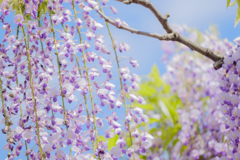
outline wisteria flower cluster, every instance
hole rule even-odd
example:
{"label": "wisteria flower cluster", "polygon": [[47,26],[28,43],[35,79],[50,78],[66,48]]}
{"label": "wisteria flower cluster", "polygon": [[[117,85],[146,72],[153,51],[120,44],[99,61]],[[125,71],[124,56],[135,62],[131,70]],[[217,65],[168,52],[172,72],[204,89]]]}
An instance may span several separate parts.
{"label": "wisteria flower cluster", "polygon": [[[229,131],[224,126],[222,118],[223,116],[221,112],[221,104],[218,100],[219,88],[219,82],[221,78],[221,69],[218,73],[212,66],[212,61],[197,54],[192,53],[180,46],[183,53],[175,55],[166,67],[168,72],[164,75],[164,79],[171,85],[173,92],[177,92],[185,106],[184,108],[179,110],[180,122],[183,125],[178,135],[179,142],[174,147],[171,153],[172,159],[199,159],[203,158],[206,159],[215,158],[227,159],[228,146],[227,143],[228,137],[224,135]],[[177,28],[183,35],[186,31],[190,32],[189,38],[194,41],[199,42],[201,46],[209,48],[213,51],[223,55],[225,55],[229,48],[233,47],[233,44],[227,40],[223,40],[218,38],[217,34],[212,31],[207,31],[206,34],[200,35],[197,31],[190,29],[186,26],[182,27],[181,26]],[[185,151],[182,150],[185,145]]]}
{"label": "wisteria flower cluster", "polygon": [[[154,137],[147,132],[130,128],[130,123],[147,123],[149,120],[142,110],[136,106],[127,107],[127,104],[134,102],[145,104],[145,100],[140,96],[133,93],[139,89],[140,77],[130,71],[129,66],[135,68],[139,67],[137,60],[129,58],[129,64],[120,64],[121,56],[117,55],[130,49],[129,45],[123,42],[118,42],[113,38],[107,22],[105,27],[105,21],[94,16],[101,7],[106,5],[108,0],[97,1],[89,0],[84,1],[78,0],[47,0],[20,0],[13,1],[3,0],[1,4],[1,14],[0,18],[2,27],[5,31],[0,48],[0,76],[1,112],[3,116],[0,121],[4,126],[1,130],[6,136],[5,150],[9,151],[5,160],[12,160],[18,157],[23,157],[34,160],[40,159],[63,160],[87,160],[91,159],[114,160],[124,156],[135,160],[138,154],[146,154],[147,149],[151,147]],[[101,31],[105,28],[109,31],[109,36],[102,36]],[[141,138],[141,143],[137,145],[132,145],[135,138]],[[108,146],[114,137],[118,137],[112,146]],[[113,13],[118,13],[114,7],[110,7]],[[113,42],[110,48],[105,41]],[[119,71],[118,75],[114,75],[114,70]],[[115,23],[127,24],[119,20]],[[126,144],[128,139],[130,143]]]}
{"label": "wisteria flower cluster", "polygon": [[234,156],[232,158],[235,160],[239,159],[240,155],[239,142],[239,115],[240,111],[239,104],[240,101],[239,96],[239,71],[240,48],[239,46],[240,42],[240,38],[238,37],[233,41],[237,43],[226,53],[228,54],[224,60],[223,69],[223,73],[220,81],[220,85],[219,88],[221,89],[221,93],[219,93],[219,102],[220,100],[222,107],[221,105],[222,112],[225,116],[222,118],[225,123],[225,128],[229,130],[228,136],[229,138],[229,153]]}
{"label": "wisteria flower cluster", "polygon": [[[159,130],[149,129],[152,135],[156,136],[152,149],[147,151],[148,158],[160,157],[163,159],[172,159],[181,160],[206,159],[231,159],[232,157],[231,153],[229,153],[229,135],[228,137],[229,127],[226,128],[224,122],[224,117],[221,110],[221,101],[219,101],[219,97],[221,81],[221,76],[222,70],[216,71],[212,66],[212,61],[196,53],[194,53],[184,46],[171,42],[160,42],[166,54],[163,57],[164,61],[167,62],[167,71],[162,77],[164,82],[170,84],[171,88],[170,95],[177,94],[183,103],[183,107],[178,108],[177,111],[179,117],[177,124],[172,124],[168,119],[164,121],[163,117],[166,111],[154,111],[154,113],[162,115],[161,116],[160,120],[162,124],[166,122],[167,128],[172,125],[171,131],[176,133],[176,135],[169,133],[169,137]],[[189,28],[185,25],[182,26],[176,25],[175,28],[179,33],[187,35],[191,41],[199,43],[203,46],[209,48],[213,51],[225,56],[228,50],[233,47],[233,44],[226,39],[224,40],[220,39],[214,30],[210,30],[203,34],[196,30]],[[172,136],[175,137],[166,145],[165,140]],[[166,95],[162,94],[162,98],[166,97]],[[149,111],[149,115],[153,115],[153,113]],[[179,131],[177,125],[181,126]],[[151,100],[152,96],[147,99]],[[168,62],[169,56],[171,60]],[[158,103],[155,107],[159,107]]]}

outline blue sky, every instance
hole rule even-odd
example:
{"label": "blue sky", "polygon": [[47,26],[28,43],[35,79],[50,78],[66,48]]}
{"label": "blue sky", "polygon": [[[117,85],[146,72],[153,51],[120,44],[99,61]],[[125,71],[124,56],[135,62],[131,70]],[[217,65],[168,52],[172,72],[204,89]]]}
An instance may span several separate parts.
{"label": "blue sky", "polygon": [[[151,2],[157,7],[160,12],[164,15],[169,12],[170,16],[168,20],[170,24],[186,24],[187,26],[195,28],[203,32],[212,24],[217,25],[219,29],[221,38],[226,38],[231,41],[235,38],[239,36],[240,24],[235,29],[234,26],[235,18],[237,9],[237,5],[226,9],[226,0],[180,0],[152,0]],[[112,26],[111,27],[114,36],[129,44],[131,48],[127,55],[132,57],[138,60],[140,66],[138,69],[134,69],[135,73],[141,75],[145,75],[149,73],[151,69],[152,64],[156,63],[160,69],[161,74],[165,72],[165,66],[161,61],[161,57],[163,53],[160,46],[159,40],[139,35],[132,34],[126,31],[120,30]],[[155,32],[161,34],[165,33],[161,25],[150,10],[140,5],[136,4],[126,5],[116,1],[111,1],[109,4],[113,5],[118,11],[117,17],[127,22],[130,27],[145,31],[151,32]],[[106,12],[106,15],[113,15]],[[109,10],[107,7],[105,11]]]}
{"label": "blue sky", "polygon": [[[169,23],[185,24],[190,27],[196,28],[203,32],[208,29],[209,25],[214,24],[218,26],[221,35],[219,36],[222,38],[227,38],[231,41],[235,38],[239,36],[240,24],[234,29],[234,22],[236,14],[237,6],[226,9],[226,0],[180,0],[152,0],[152,2],[159,10],[163,15],[169,12],[170,14]],[[159,40],[139,35],[132,34],[126,31],[118,29],[110,25],[111,30],[113,35],[116,40],[124,42],[130,45],[131,48],[129,52],[125,52],[120,54],[121,55],[131,57],[139,61],[140,68],[132,69],[131,71],[141,76],[145,75],[149,73],[153,64],[157,64],[162,75],[166,71],[165,66],[161,61],[161,57],[163,53],[161,49]],[[107,6],[114,6],[118,10],[118,14],[114,16],[111,12],[109,8],[105,7],[104,11],[106,15],[117,17],[127,22],[129,26],[143,31],[151,32],[155,32],[161,34],[165,33],[161,25],[155,17],[152,12],[142,6],[136,4],[126,5],[121,3],[114,0],[110,0]],[[1,134],[0,139],[5,139],[5,135]],[[0,144],[1,149],[4,145],[5,141]],[[0,156],[3,152],[0,148],[0,154]],[[0,31],[1,35],[4,33]],[[104,31],[104,34],[108,33]],[[129,61],[123,61],[127,63]]]}

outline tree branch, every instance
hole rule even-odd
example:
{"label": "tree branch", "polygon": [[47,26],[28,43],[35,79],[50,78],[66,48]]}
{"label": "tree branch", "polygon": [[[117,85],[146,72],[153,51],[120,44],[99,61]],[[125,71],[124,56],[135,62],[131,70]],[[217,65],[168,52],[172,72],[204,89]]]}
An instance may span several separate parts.
{"label": "tree branch", "polygon": [[158,20],[160,22],[167,33],[172,33],[173,31],[172,29],[167,22],[167,18],[171,15],[167,14],[164,16],[162,15],[152,3],[146,0],[117,0],[117,1],[127,4],[136,3],[134,4],[139,4],[151,10]]}
{"label": "tree branch", "polygon": [[111,24],[120,29],[122,29],[130,32],[133,33],[146,36],[159,39],[160,40],[165,40],[170,41],[168,40],[174,41],[175,38],[176,40],[176,38],[178,34],[179,33],[172,33],[164,35],[162,35],[155,33],[150,33],[142,31],[140,31],[136,29],[132,28],[122,24],[116,25],[115,21],[113,20],[112,20],[105,15],[104,14],[103,12],[99,11],[98,12],[105,20],[107,22]]}
{"label": "tree branch", "polygon": [[98,12],[106,21],[120,29],[126,30],[132,33],[138,34],[155,38],[160,39],[158,40],[176,41],[183,44],[187,46],[192,50],[194,50],[207,57],[215,62],[213,66],[216,70],[222,67],[223,61],[224,58],[220,56],[213,53],[210,49],[202,47],[199,45],[189,40],[183,36],[173,30],[170,26],[167,21],[168,17],[170,16],[169,13],[164,16],[162,15],[152,3],[146,0],[116,0],[118,1],[127,4],[136,3],[134,4],[139,4],[151,10],[163,27],[167,33],[166,35],[160,35],[156,33],[150,33],[142,31],[137,30],[121,24],[117,26],[114,20],[112,20],[99,11]]}

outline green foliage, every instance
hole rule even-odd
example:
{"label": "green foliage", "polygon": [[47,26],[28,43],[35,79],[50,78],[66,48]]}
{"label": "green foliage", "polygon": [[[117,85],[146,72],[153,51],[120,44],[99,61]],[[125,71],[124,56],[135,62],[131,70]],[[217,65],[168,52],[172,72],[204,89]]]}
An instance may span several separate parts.
{"label": "green foliage", "polygon": [[234,2],[230,3],[229,7],[230,6],[233,6],[238,2],[235,0]]}
{"label": "green foliage", "polygon": [[117,142],[119,136],[118,135],[117,133],[113,138],[109,139],[108,140],[108,147],[109,153],[111,151],[112,147],[116,146],[116,142]]}
{"label": "green foliage", "polygon": [[150,74],[149,73],[150,82],[155,85],[152,86],[159,87],[162,85],[163,85],[163,83],[161,79],[160,78],[160,74],[158,68],[156,64],[154,64],[152,68],[152,70]]}
{"label": "green foliage", "polygon": [[236,0],[238,4],[238,7],[240,7],[240,0]]}
{"label": "green foliage", "polygon": [[230,3],[231,1],[232,0],[227,0],[227,8],[230,6],[234,6],[237,2],[237,0],[233,1],[235,2]]}
{"label": "green foliage", "polygon": [[227,0],[227,9],[229,5],[231,0]]}
{"label": "green foliage", "polygon": [[240,20],[240,7],[238,7],[237,12],[237,14],[235,19],[235,23],[234,27],[236,27]]}
{"label": "green foliage", "polygon": [[[169,120],[171,120],[172,123],[175,124],[177,123],[179,117],[177,112],[176,111],[177,107],[178,109],[178,105],[182,102],[178,100],[180,99],[177,99],[177,101],[174,101],[174,97],[169,97],[171,98],[162,98],[164,99],[160,100],[160,104],[163,104],[161,105],[160,105],[162,110],[164,114],[165,114],[166,111],[166,116],[167,118],[168,116]],[[163,110],[165,110],[164,112]]]}
{"label": "green foliage", "polygon": [[131,141],[130,137],[127,137],[126,142],[127,146],[130,147],[131,145]]}
{"label": "green foliage", "polygon": [[[31,20],[31,16],[30,14],[26,15],[24,13],[25,9],[25,5],[20,4],[19,1],[20,0],[11,0],[7,3],[9,3],[9,5],[11,5],[14,12],[15,12],[15,16],[17,14],[23,14],[26,21]],[[48,1],[49,0],[42,0],[44,1],[40,4],[39,5],[38,10],[37,14],[38,12],[38,19],[42,16],[40,15],[45,15],[48,9],[47,5]],[[3,1],[4,0],[0,0],[0,5]]]}
{"label": "green foliage", "polygon": [[231,0],[227,0],[227,9],[230,5],[230,7],[234,6],[237,2],[237,0],[235,0],[235,1],[231,3],[230,4]]}
{"label": "green foliage", "polygon": [[40,18],[41,15],[45,15],[48,9],[47,6],[48,0],[43,0],[43,1],[39,7],[38,12]]}
{"label": "green foliage", "polygon": [[[163,148],[166,149],[175,145],[178,141],[177,135],[182,126],[179,123],[179,116],[177,110],[178,109],[183,107],[183,104],[180,98],[175,94],[171,92],[171,86],[163,82],[160,75],[157,65],[153,65],[152,69],[150,73],[140,86],[140,90],[136,94],[143,96],[146,101],[146,105],[139,105],[138,103],[134,103],[133,106],[137,106],[145,110],[145,112],[151,112],[151,114],[159,114],[160,118],[161,119],[149,116],[149,122],[138,125],[139,131],[142,127],[147,128],[149,133],[156,137],[161,139],[163,143]],[[152,124],[155,128],[150,128]],[[157,132],[161,132],[161,134],[156,134]],[[127,142],[128,145],[128,139]]]}
{"label": "green foliage", "polygon": [[231,0],[227,0],[227,9],[229,6],[233,6],[237,3],[238,4],[237,15],[236,13],[235,23],[234,27],[236,27],[240,20],[240,0],[235,0],[235,1],[231,3],[230,4]]}
{"label": "green foliage", "polygon": [[25,6],[19,3],[19,0],[13,0],[9,1],[9,4],[12,5],[12,8],[15,12],[15,14],[21,14],[19,13],[24,12],[25,8]]}
{"label": "green foliage", "polygon": [[155,123],[160,121],[159,120],[155,118],[149,118],[149,124]]}
{"label": "green foliage", "polygon": [[171,114],[170,113],[169,109],[163,101],[164,100],[160,100],[159,102],[159,106],[160,106],[163,113],[167,118],[167,119],[171,121],[171,123],[175,123],[173,122],[173,118]]}
{"label": "green foliage", "polygon": [[99,140],[106,142],[106,138],[105,137],[101,135],[102,136],[97,137],[99,138]]}
{"label": "green foliage", "polygon": [[138,106],[140,108],[147,110],[154,110],[155,108],[154,104],[149,103],[145,104],[146,105],[134,103],[134,106]]}
{"label": "green foliage", "polygon": [[188,146],[183,145],[180,149],[180,154],[181,156],[183,152],[188,149]]}
{"label": "green foliage", "polygon": [[151,96],[153,94],[157,93],[156,89],[154,87],[150,86],[147,84],[141,84],[140,87],[141,89],[138,93],[142,95],[143,96]]}
{"label": "green foliage", "polygon": [[181,125],[179,124],[177,125],[176,125],[173,127],[169,127],[166,129],[162,129],[161,132],[162,130],[162,134],[161,138],[163,139],[163,147],[165,150],[168,146],[170,142],[174,142],[175,142],[174,146],[176,144],[176,140],[178,139],[176,139],[173,141],[173,140],[177,134],[180,130],[181,129]]}

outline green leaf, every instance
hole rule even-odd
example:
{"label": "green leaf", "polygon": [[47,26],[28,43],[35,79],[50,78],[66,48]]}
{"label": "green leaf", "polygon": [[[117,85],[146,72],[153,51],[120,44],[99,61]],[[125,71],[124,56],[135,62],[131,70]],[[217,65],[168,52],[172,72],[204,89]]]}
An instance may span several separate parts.
{"label": "green leaf", "polygon": [[173,147],[176,145],[179,140],[177,137],[173,142],[172,144],[172,148]]}
{"label": "green leaf", "polygon": [[[235,23],[234,27],[236,27],[240,20],[240,7],[238,7],[237,12],[236,18],[235,19]],[[239,1],[240,1],[240,0],[239,0]]]}
{"label": "green leaf", "polygon": [[107,141],[105,137],[103,136],[99,136],[98,139],[105,142]]}
{"label": "green leaf", "polygon": [[172,87],[168,84],[164,84],[162,92],[165,93],[169,93],[171,88]]}
{"label": "green leaf", "polygon": [[[147,127],[149,127],[147,126],[154,123],[158,123],[156,122],[161,123],[161,119],[149,118],[149,122],[147,123],[142,123],[137,126],[140,127],[145,127],[143,126]],[[150,132],[149,131],[149,133],[150,133]]]}
{"label": "green leaf", "polygon": [[159,129],[156,128],[152,128],[149,132],[150,134],[154,133]]}
{"label": "green leaf", "polygon": [[175,139],[173,142],[174,137],[177,135],[177,134],[181,128],[181,126],[182,125],[178,124],[173,127],[169,127],[163,131],[163,132],[162,136],[165,136],[161,138],[164,140],[164,144],[163,148],[166,149],[171,141],[172,142],[174,143],[175,142],[174,146],[176,143]]}
{"label": "green leaf", "polygon": [[227,9],[229,5],[231,0],[227,0]]}
{"label": "green leaf", "polygon": [[231,7],[233,6],[238,2],[236,0],[228,5]]}
{"label": "green leaf", "polygon": [[31,20],[31,15],[29,14],[27,15],[25,15],[25,19],[28,23],[28,20]]}
{"label": "green leaf", "polygon": [[113,138],[109,139],[108,140],[108,149],[110,153],[112,148],[112,147],[116,146],[116,143],[118,139],[118,134],[116,134]]}
{"label": "green leaf", "polygon": [[144,104],[146,105],[140,104],[135,104],[134,102],[135,106],[139,106],[138,107],[143,109],[146,110],[154,110],[155,108],[154,104],[148,103]]}
{"label": "green leaf", "polygon": [[207,96],[203,98],[202,97],[201,101],[204,102],[208,101],[210,98],[211,97]]}
{"label": "green leaf", "polygon": [[151,80],[153,81],[156,86],[156,87],[160,87],[163,83],[161,79],[160,78],[160,74],[158,68],[156,64],[154,64],[151,71],[150,76]]}
{"label": "green leaf", "polygon": [[40,15],[38,16],[45,15],[48,9],[47,5],[48,1],[49,0],[44,0],[41,4],[38,10],[39,12],[40,10]]}
{"label": "green leaf", "polygon": [[236,0],[238,4],[238,7],[240,7],[240,0]]}
{"label": "green leaf", "polygon": [[151,96],[153,94],[157,93],[156,89],[155,88],[150,86],[146,84],[140,84],[140,91],[139,89],[138,94],[142,95],[143,96]]}
{"label": "green leaf", "polygon": [[174,123],[173,120],[172,116],[171,115],[167,106],[166,105],[163,100],[160,100],[159,103],[159,105],[164,115],[173,123]]}
{"label": "green leaf", "polygon": [[129,148],[131,145],[131,139],[128,137],[127,136],[126,143]]}
{"label": "green leaf", "polygon": [[147,156],[140,155],[140,158],[144,160],[145,159],[147,159]]}
{"label": "green leaf", "polygon": [[153,118],[149,118],[149,122],[146,124],[150,124],[155,123],[161,121],[159,119]]}
{"label": "green leaf", "polygon": [[188,146],[183,145],[180,149],[180,156],[182,156],[182,153],[189,148],[188,147]]}
{"label": "green leaf", "polygon": [[[163,111],[164,115],[166,115],[167,118],[175,125],[178,120],[179,116],[176,110],[179,106],[181,103],[181,101],[177,101],[174,96],[169,97],[171,98],[161,98],[160,106]],[[168,109],[168,113],[167,111]],[[171,115],[168,115],[169,114]]]}
{"label": "green leaf", "polygon": [[180,98],[175,95],[173,95],[170,100],[171,102],[171,104],[175,110],[176,109],[180,108],[184,105],[183,104]]}
{"label": "green leaf", "polygon": [[20,12],[20,8],[23,14],[24,13],[25,7],[24,5],[20,4],[18,0],[12,0],[8,3],[11,5],[12,5],[12,9],[15,11],[15,15],[19,14]]}

